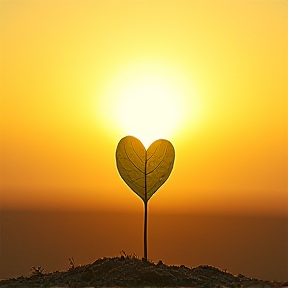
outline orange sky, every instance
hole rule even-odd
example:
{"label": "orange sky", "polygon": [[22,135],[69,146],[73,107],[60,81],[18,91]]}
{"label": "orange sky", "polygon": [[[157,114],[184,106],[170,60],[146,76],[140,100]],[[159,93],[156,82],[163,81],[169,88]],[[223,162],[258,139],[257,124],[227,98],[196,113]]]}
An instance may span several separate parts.
{"label": "orange sky", "polygon": [[[150,106],[157,115],[177,121],[166,124],[166,135],[177,151],[174,169],[169,179],[152,198],[149,205],[154,211],[195,212],[222,212],[244,214],[287,214],[288,209],[288,150],[288,115],[287,111],[288,79],[287,69],[288,1],[206,1],[68,1],[25,1],[0,1],[1,52],[0,57],[0,192],[1,207],[130,210],[140,211],[142,203],[119,177],[115,163],[115,151],[118,141],[130,131],[125,125],[134,121],[119,118],[137,109],[125,98],[130,90],[133,95],[146,90],[155,93],[146,108],[147,119],[151,119]],[[176,114],[170,114],[165,97],[170,93],[179,106]],[[122,102],[127,110],[118,112]],[[133,129],[141,141],[141,131]],[[158,91],[162,98],[157,100]]]}

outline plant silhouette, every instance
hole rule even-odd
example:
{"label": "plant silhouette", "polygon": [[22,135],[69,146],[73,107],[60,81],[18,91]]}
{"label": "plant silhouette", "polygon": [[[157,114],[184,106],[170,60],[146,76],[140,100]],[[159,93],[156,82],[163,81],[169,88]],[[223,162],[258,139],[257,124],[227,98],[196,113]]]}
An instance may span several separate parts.
{"label": "plant silhouette", "polygon": [[122,178],[126,183],[144,202],[144,258],[147,262],[147,215],[148,201],[152,196],[164,183],[168,178],[173,168],[175,156],[175,151],[173,145],[168,140],[162,139],[157,140],[151,144],[147,151],[141,141],[132,136],[126,136],[119,141],[116,151],[116,162],[119,173]]}

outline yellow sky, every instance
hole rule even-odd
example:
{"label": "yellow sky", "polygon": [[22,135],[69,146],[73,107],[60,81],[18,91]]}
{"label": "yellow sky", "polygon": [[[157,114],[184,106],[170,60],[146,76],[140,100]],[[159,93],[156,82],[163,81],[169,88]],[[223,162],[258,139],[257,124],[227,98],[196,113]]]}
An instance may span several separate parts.
{"label": "yellow sky", "polygon": [[[280,214],[287,213],[288,199],[288,122],[287,115],[288,76],[287,69],[288,1],[206,1],[45,1],[2,1],[0,3],[0,65],[0,187],[1,207],[21,207],[91,209],[116,209],[139,210],[142,203],[120,178],[115,166],[115,151],[118,141],[128,133],[127,124],[120,116],[136,109],[127,102],[125,112],[120,104],[136,91],[153,91],[155,98],[148,96],[151,108],[167,116],[163,111],[170,111],[165,97],[171,92],[172,108],[177,106],[178,115],[169,112],[170,119],[179,118],[165,133],[177,151],[174,169],[168,180],[152,198],[149,206],[155,211],[196,212],[261,213]],[[158,102],[156,92],[162,89],[162,97]],[[148,104],[147,119],[152,115]]]}

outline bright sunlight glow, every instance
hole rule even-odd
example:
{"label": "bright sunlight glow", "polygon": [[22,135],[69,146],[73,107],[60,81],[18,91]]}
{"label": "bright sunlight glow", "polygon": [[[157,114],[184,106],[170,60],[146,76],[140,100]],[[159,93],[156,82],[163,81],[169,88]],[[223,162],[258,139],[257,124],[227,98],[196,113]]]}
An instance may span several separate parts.
{"label": "bright sunlight glow", "polygon": [[[120,72],[110,84],[109,87],[105,93],[100,106],[102,116],[109,120],[111,126],[115,129],[116,125],[121,131],[123,136],[130,135],[137,137],[143,143],[146,148],[154,141],[161,138],[170,139],[173,135],[177,133],[183,123],[188,121],[189,114],[197,114],[199,109],[195,109],[198,105],[195,100],[195,92],[187,88],[187,81],[185,84],[184,78],[180,79],[179,75],[170,68],[158,65],[139,65],[139,66]],[[191,103],[194,108],[193,111],[189,110]]]}
{"label": "bright sunlight glow", "polygon": [[135,77],[131,84],[128,83],[124,90],[123,97],[120,103],[117,117],[127,132],[127,134],[138,136],[146,146],[150,144],[156,139],[166,137],[167,133],[175,128],[179,122],[180,114],[180,107],[179,98],[175,97],[173,86],[160,77],[155,77],[155,75],[142,75]]}

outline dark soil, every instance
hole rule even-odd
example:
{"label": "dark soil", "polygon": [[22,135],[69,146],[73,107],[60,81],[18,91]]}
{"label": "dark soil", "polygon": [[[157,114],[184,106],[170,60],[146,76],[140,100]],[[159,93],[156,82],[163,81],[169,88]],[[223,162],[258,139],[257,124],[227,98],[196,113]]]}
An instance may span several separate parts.
{"label": "dark soil", "polygon": [[56,271],[56,272],[44,274],[40,271],[29,277],[22,277],[0,281],[0,287],[15,287],[19,288],[30,287],[86,287],[110,287],[114,286],[127,287],[142,287],[146,286],[159,287],[224,287],[259,287],[284,287],[288,282],[266,282],[259,280],[245,277],[244,275],[235,276],[226,271],[223,271],[211,266],[201,266],[194,268],[189,268],[183,265],[179,266],[170,266],[163,264],[161,260],[156,264],[152,262],[141,260],[135,257],[126,257],[122,256],[113,258],[102,258],[97,260],[93,263],[84,266],[72,267],[67,271],[63,272]]}

